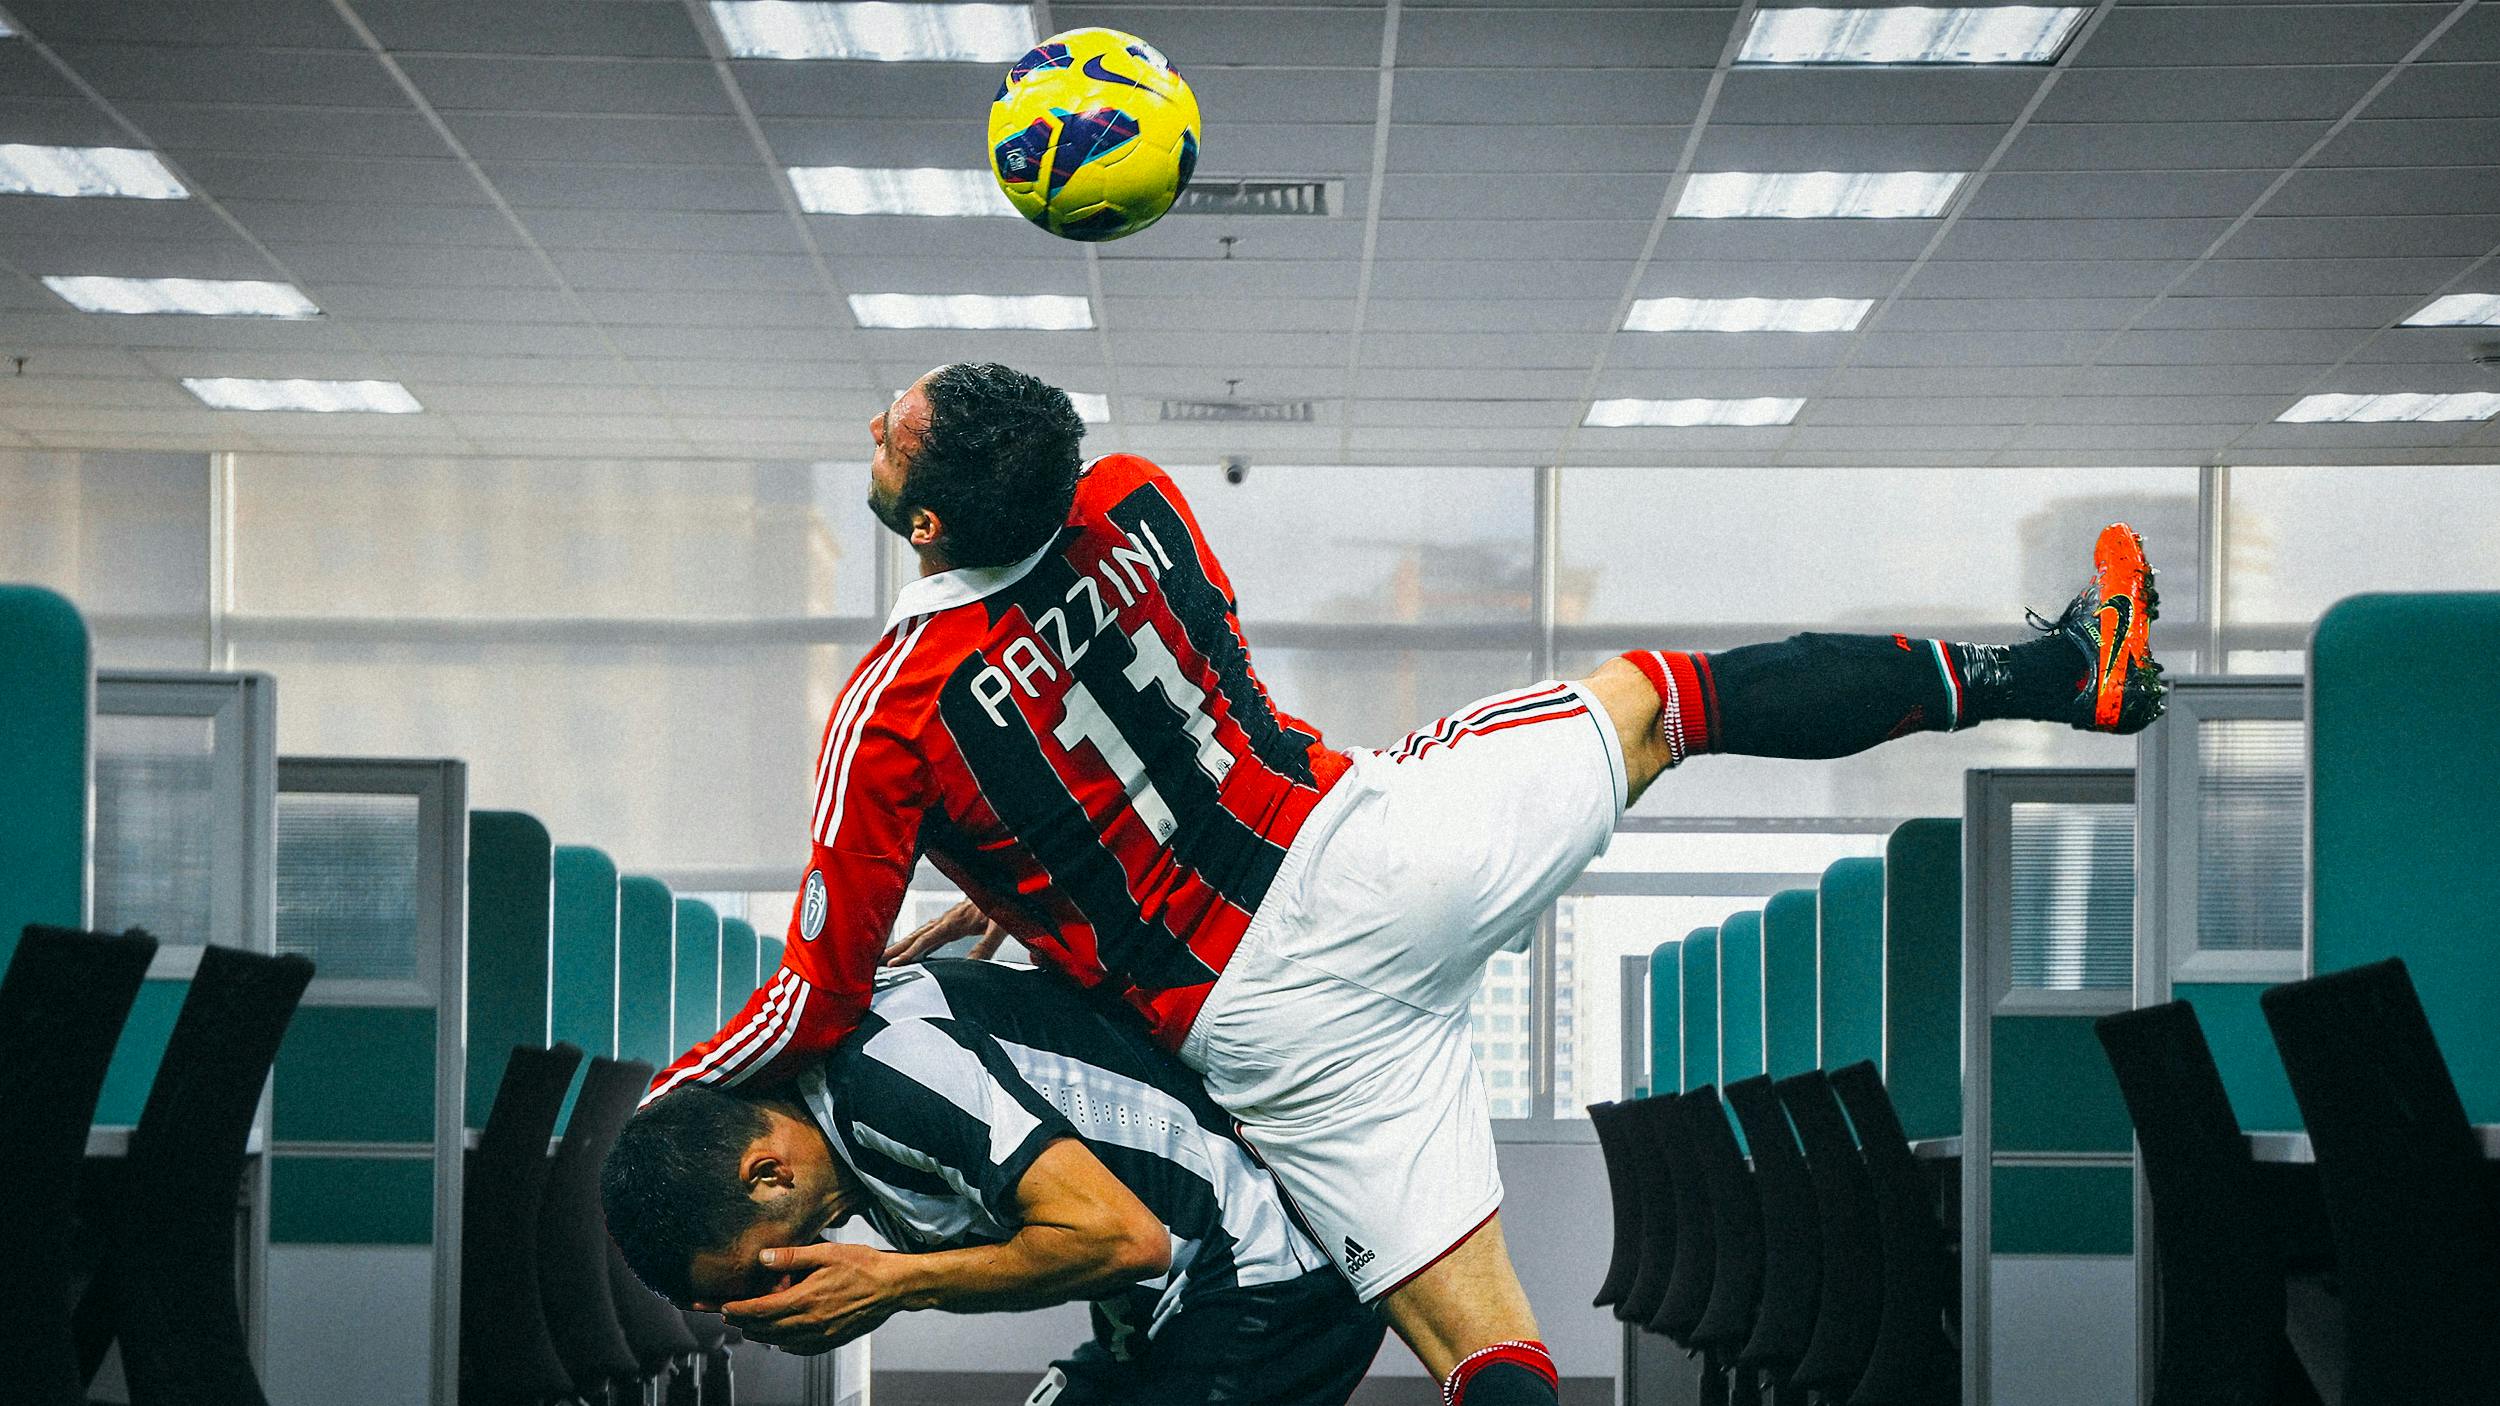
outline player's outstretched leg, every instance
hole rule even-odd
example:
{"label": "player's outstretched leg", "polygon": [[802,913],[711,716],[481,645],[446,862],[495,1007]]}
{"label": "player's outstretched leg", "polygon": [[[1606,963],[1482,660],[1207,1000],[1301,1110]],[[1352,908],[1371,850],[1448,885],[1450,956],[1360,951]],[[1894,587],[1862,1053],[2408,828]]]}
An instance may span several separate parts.
{"label": "player's outstretched leg", "polygon": [[1612,659],[1585,682],[1605,703],[1624,741],[1631,791],[1636,795],[1659,772],[1691,754],[1710,752],[1789,758],[1831,758],[1849,755],[1914,732],[1959,730],[1992,719],[2033,719],[2118,734],[2137,732],[2160,716],[2168,689],[2150,652],[2147,629],[2159,605],[2139,535],[2120,523],[2103,530],[2094,548],[2094,576],[2056,621],[2032,617],[2038,636],[2012,645],[1976,645],[1890,635],[1800,634],[1787,640],[1708,654],[1643,651]]}
{"label": "player's outstretched leg", "polygon": [[1442,1386],[1444,1406],[1553,1406],[1558,1400],[1558,1372],[1538,1333],[1535,1320],[1508,1256],[1498,1214],[1433,1264],[1390,1292],[1380,1302],[1390,1324]]}

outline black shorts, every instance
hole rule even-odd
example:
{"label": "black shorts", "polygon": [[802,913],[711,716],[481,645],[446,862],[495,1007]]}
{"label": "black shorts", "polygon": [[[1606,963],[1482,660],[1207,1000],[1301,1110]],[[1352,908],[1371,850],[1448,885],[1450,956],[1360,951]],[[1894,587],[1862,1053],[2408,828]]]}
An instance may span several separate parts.
{"label": "black shorts", "polygon": [[1343,1406],[1367,1370],[1384,1338],[1381,1316],[1357,1300],[1343,1278],[1330,1268],[1285,1283],[1196,1294],[1149,1339],[1121,1299],[1093,1305],[1095,1337],[1051,1368],[1027,1400],[1027,1406]]}

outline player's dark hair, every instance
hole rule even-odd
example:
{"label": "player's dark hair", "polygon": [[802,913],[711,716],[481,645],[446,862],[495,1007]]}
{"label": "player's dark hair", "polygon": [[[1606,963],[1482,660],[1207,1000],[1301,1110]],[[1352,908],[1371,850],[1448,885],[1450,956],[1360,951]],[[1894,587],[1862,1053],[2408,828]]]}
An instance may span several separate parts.
{"label": "player's dark hair", "polygon": [[923,506],[936,514],[943,526],[945,558],[956,568],[1010,565],[1037,551],[1065,524],[1075,491],[1084,423],[1065,392],[1030,375],[997,363],[957,363],[932,372],[923,385],[932,410],[927,431],[909,464],[898,502],[904,513]]}
{"label": "player's dark hair", "polygon": [[738,1171],[746,1149],[769,1130],[770,1122],[759,1104],[706,1085],[688,1083],[636,1113],[622,1129],[603,1164],[600,1185],[608,1230],[633,1272],[654,1291],[682,1307],[692,1300],[691,1261],[698,1252],[724,1249],[761,1217],[762,1210],[750,1197]]}

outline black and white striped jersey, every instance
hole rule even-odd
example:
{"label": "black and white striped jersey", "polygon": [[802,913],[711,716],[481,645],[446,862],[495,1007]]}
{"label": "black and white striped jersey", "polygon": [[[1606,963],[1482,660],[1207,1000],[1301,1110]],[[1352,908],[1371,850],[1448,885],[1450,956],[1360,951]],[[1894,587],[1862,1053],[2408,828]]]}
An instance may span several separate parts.
{"label": "black and white striped jersey", "polygon": [[1328,1264],[1289,1217],[1273,1179],[1231,1134],[1231,1121],[1205,1094],[1197,1076],[1153,1043],[1135,1014],[1105,995],[1089,994],[1051,973],[987,962],[940,960],[880,974],[863,1022],[797,1084],[817,1123],[870,1194],[869,1223],[899,1250],[922,1251],[1007,1240],[1017,1230],[1018,1182],[1050,1143],[1076,1137],[1160,1219],[1171,1235],[1171,1270],[1128,1295],[1133,1320],[1158,1325],[1198,1292],[1284,1282]]}

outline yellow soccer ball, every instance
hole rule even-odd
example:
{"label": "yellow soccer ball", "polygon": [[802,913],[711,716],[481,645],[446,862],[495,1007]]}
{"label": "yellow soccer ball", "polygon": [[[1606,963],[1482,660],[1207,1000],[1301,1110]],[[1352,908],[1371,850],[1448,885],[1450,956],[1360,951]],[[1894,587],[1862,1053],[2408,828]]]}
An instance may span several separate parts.
{"label": "yellow soccer ball", "polygon": [[1197,157],[1201,120],[1194,94],[1173,65],[1149,43],[1122,31],[1089,26],[1051,36],[1012,65],[990,109],[988,136],[993,173],[1013,206],[1031,221],[1059,237],[1090,242],[1118,239],[1154,224],[1170,207],[1191,179]]}

